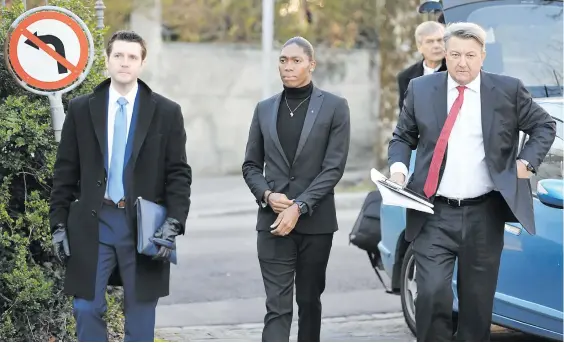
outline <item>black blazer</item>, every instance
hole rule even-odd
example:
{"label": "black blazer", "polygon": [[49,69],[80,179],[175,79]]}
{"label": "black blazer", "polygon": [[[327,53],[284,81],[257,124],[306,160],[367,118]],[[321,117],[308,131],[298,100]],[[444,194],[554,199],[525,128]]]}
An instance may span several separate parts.
{"label": "black blazer", "polygon": [[252,119],[242,171],[245,181],[259,204],[257,224],[256,230],[269,230],[277,215],[270,207],[263,202],[263,196],[266,190],[283,193],[290,199],[306,202],[309,212],[299,218],[294,230],[299,233],[310,234],[331,233],[338,230],[334,197],[334,188],[343,175],[348,154],[350,139],[350,115],[347,100],[314,87],[294,160],[289,162],[280,143],[276,126],[281,93],[258,103]]}
{"label": "black blazer", "polygon": [[[94,89],[92,94],[80,96],[70,101],[62,132],[54,169],[53,185],[50,201],[50,222],[52,227],[60,223],[67,224],[71,255],[66,269],[65,290],[68,294],[93,300],[96,275],[99,237],[97,212],[100,208],[103,200],[107,181],[106,161],[108,92],[110,83],[109,78]],[[134,202],[139,196],[167,207],[168,215],[178,220],[183,226],[186,221],[190,205],[191,169],[187,162],[185,149],[186,135],[180,106],[172,101],[155,93],[143,82],[139,80],[137,121],[132,120],[133,138],[129,160],[124,170],[126,210],[131,230],[135,230],[136,226]],[[154,299],[169,294],[169,264],[153,260],[149,257],[138,255],[136,269],[138,299]],[[110,284],[121,284],[119,279],[111,279]]]}
{"label": "black blazer", "polygon": [[[422,60],[415,63],[399,73],[397,76],[397,80],[399,93],[399,98],[398,105],[400,113],[404,102],[405,97],[405,93],[407,89],[409,82],[413,79],[424,75],[424,71],[423,60]],[[446,62],[444,58],[438,71],[447,71]]]}
{"label": "black blazer", "polygon": [[[512,77],[488,73],[481,71],[481,116],[486,164],[496,188],[500,191],[508,206],[505,212],[506,221],[519,221],[530,234],[535,234],[531,189],[529,179],[517,179],[516,161],[521,158],[529,161],[536,170],[548,152],[555,138],[556,130],[556,123],[548,113],[534,101],[520,80]],[[410,82],[407,90],[405,103],[389,145],[388,154],[389,166],[396,162],[403,162],[408,168],[412,150],[417,149],[415,167],[407,186],[420,194],[424,194],[423,190],[435,146],[447,116],[447,72],[439,72],[414,79]],[[411,242],[419,232],[428,214],[407,209],[406,239]],[[530,138],[517,157],[519,131],[525,132]],[[439,182],[446,163],[446,157],[441,168]]]}

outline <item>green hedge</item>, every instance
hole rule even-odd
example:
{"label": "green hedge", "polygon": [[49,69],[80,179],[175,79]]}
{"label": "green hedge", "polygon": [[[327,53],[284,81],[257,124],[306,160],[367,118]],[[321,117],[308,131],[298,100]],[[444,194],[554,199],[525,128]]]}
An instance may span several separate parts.
{"label": "green hedge", "polygon": [[[72,299],[62,293],[64,270],[56,261],[52,252],[48,215],[48,202],[51,186],[51,177],[57,144],[54,139],[51,123],[49,103],[46,97],[34,95],[17,85],[7,70],[2,56],[0,64],[0,278],[0,341],[76,341],[74,319],[72,315]],[[98,53],[87,80],[73,91],[64,95],[63,100],[66,107],[70,98],[89,92],[104,78],[103,45],[104,30],[95,30],[96,21],[93,0],[50,0],[50,5],[66,8],[79,16],[89,27],[94,38]],[[107,314],[111,340],[121,340],[123,333],[122,297],[119,291],[109,289]],[[24,11],[22,3],[14,0],[11,6],[3,9],[0,18],[0,45],[3,47],[9,25]]]}

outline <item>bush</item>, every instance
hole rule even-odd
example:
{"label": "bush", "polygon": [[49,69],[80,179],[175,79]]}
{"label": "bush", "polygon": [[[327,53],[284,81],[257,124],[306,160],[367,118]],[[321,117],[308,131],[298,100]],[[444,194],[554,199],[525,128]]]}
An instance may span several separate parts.
{"label": "bush", "polygon": [[[51,125],[50,110],[48,99],[28,92],[15,83],[4,63],[0,63],[0,283],[0,341],[75,341],[75,323],[72,314],[72,299],[62,293],[64,268],[56,262],[52,250],[48,214],[48,201],[50,192],[52,171],[57,146]],[[104,30],[96,30],[94,0],[52,0],[48,4],[69,9],[85,21],[95,40],[98,51],[95,62],[86,80],[72,92],[62,96],[65,107],[71,97],[90,92],[104,78],[103,47]],[[121,310],[122,298],[120,293],[110,289],[108,297],[108,326],[112,340],[121,340],[123,333],[123,316]],[[14,1],[10,7],[2,9],[0,24],[0,46],[4,44],[8,27],[25,10],[20,2]]]}

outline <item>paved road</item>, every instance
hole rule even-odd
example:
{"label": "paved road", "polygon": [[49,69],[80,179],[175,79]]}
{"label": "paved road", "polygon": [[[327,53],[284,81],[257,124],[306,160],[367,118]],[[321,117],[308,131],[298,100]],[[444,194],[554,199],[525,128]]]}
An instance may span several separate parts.
{"label": "paved road", "polygon": [[[393,342],[415,342],[415,338],[408,329],[401,314],[379,314],[337,318],[325,318],[322,323],[321,336],[321,341],[326,342],[376,342],[380,341]],[[240,325],[206,326],[160,329],[157,334],[159,338],[169,341],[184,341],[226,342],[230,341],[249,342],[260,342],[262,324],[242,324]],[[541,342],[547,340],[505,330],[492,331],[491,340],[495,342]],[[291,332],[290,341],[297,341],[297,323],[294,321]]]}
{"label": "paved road", "polygon": [[[255,215],[231,215],[189,219],[187,234],[178,239],[179,265],[173,266],[171,278],[171,295],[161,300],[158,307],[157,326],[162,327],[176,326],[254,323],[261,322],[264,314],[264,289],[256,256]],[[358,213],[356,209],[340,211],[338,215],[339,223],[342,229],[336,233],[328,270],[327,287],[324,296],[324,316],[329,317],[337,317],[384,312],[396,312],[400,310],[399,300],[396,296],[386,295],[381,288],[365,253],[354,246],[348,244],[348,234]]]}
{"label": "paved road", "polygon": [[[193,185],[193,204],[187,226],[187,235],[178,238],[179,264],[172,267],[171,284],[171,296],[160,300],[157,310],[157,337],[172,341],[260,341],[264,310],[264,290],[256,256],[255,205],[246,186],[239,177],[214,179],[200,179]],[[399,297],[386,294],[382,289],[364,252],[348,244],[348,236],[365,195],[361,194],[337,194],[338,217],[341,230],[336,233],[328,269],[327,289],[323,296],[324,312],[321,341],[414,341],[402,318]],[[539,339],[517,334],[503,333],[492,336],[493,341],[531,341]],[[293,323],[291,340],[296,341],[297,324]]]}
{"label": "paved road", "polygon": [[[321,333],[321,342],[334,342],[353,341],[357,342],[392,341],[409,342],[415,340],[407,328],[400,314],[379,314],[323,319]],[[158,331],[159,337],[168,341],[207,341],[211,342],[242,341],[261,342],[262,324],[243,324],[241,325],[211,326],[162,329]],[[290,341],[297,341],[297,322],[294,321],[291,332]]]}

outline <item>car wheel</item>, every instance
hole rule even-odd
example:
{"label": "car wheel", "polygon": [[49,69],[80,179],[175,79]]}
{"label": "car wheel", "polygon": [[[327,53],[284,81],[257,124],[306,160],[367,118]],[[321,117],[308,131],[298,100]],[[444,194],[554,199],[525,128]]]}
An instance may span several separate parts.
{"label": "car wheel", "polygon": [[406,323],[413,334],[416,335],[415,314],[415,304],[417,296],[416,269],[415,261],[412,248],[412,244],[410,244],[405,253],[402,264],[400,278],[400,293],[402,310]]}
{"label": "car wheel", "polygon": [[[414,336],[416,336],[415,305],[417,297],[416,266],[412,247],[411,243],[407,249],[403,258],[400,279],[400,292],[402,311],[407,325]],[[453,311],[453,338],[456,332],[458,323],[458,314]]]}

